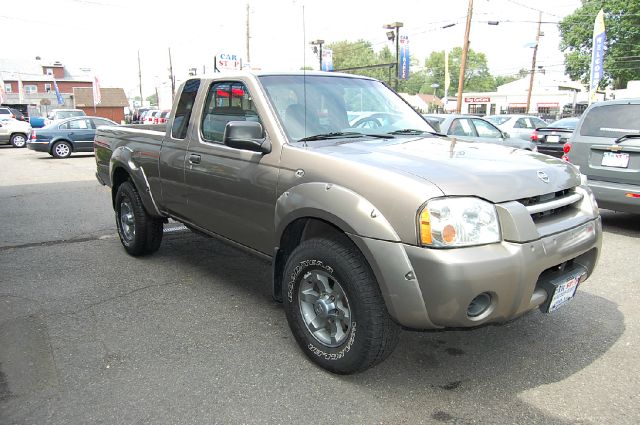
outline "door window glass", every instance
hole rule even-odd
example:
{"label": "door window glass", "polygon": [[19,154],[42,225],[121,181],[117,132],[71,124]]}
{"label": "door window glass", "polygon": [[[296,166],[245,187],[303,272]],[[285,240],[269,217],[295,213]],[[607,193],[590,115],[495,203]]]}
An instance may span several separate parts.
{"label": "door window glass", "polygon": [[528,119],[524,118],[521,118],[517,120],[514,126],[514,128],[531,128],[531,126]]}
{"label": "door window glass", "polygon": [[449,129],[448,135],[467,136],[473,137],[475,134],[471,124],[468,119],[455,119]]}
{"label": "door window glass", "polygon": [[472,120],[479,137],[494,138],[501,138],[502,136],[501,132],[496,128],[492,125],[482,120],[478,119],[474,119]]}
{"label": "door window glass", "polygon": [[201,130],[203,139],[210,142],[222,142],[226,124],[231,121],[251,121],[260,122],[253,100],[246,86],[240,82],[217,82],[211,84],[208,92],[202,117]]}
{"label": "door window glass", "polygon": [[105,125],[109,126],[114,125],[114,123],[108,120],[104,119],[93,119],[93,123],[95,128],[96,128],[99,126]]}
{"label": "door window glass", "polygon": [[88,120],[84,119],[80,119],[76,120],[73,120],[68,123],[68,128],[71,129],[87,129],[91,128],[91,126]]}
{"label": "door window glass", "polygon": [[200,79],[193,79],[187,81],[184,86],[176,109],[176,113],[173,121],[171,135],[175,139],[184,139],[187,133],[188,125],[200,83]]}

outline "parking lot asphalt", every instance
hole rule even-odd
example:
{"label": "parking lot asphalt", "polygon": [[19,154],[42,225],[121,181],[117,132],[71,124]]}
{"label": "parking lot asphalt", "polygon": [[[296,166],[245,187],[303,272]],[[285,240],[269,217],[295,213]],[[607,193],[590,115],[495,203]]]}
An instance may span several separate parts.
{"label": "parking lot asphalt", "polygon": [[636,424],[640,422],[640,330],[638,260],[640,249],[640,220],[635,216],[603,210],[604,244],[598,267],[571,303],[550,315],[535,312],[506,324],[463,331],[403,332],[397,349],[384,363],[359,375],[335,376],[311,364],[299,350],[288,329],[283,309],[270,298],[270,264],[213,239],[197,236],[173,223],[167,224],[163,244],[155,255],[143,258],[128,257],[117,238],[109,192],[95,181],[95,159],[89,155],[54,161],[47,155],[0,145],[0,424],[55,424],[334,423],[392,424],[445,423]]}

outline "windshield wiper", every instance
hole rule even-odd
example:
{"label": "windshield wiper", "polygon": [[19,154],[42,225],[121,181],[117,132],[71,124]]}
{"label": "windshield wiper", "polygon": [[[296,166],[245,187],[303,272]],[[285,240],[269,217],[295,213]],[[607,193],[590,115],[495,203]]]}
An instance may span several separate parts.
{"label": "windshield wiper", "polygon": [[395,135],[416,135],[429,134],[437,136],[446,137],[446,135],[440,133],[434,132],[426,131],[415,129],[403,129],[399,130],[395,130],[386,134]]}
{"label": "windshield wiper", "polygon": [[629,135],[624,135],[620,137],[614,141],[615,144],[619,143],[626,139],[631,139],[640,138],[640,134],[627,134]]}
{"label": "windshield wiper", "polygon": [[325,140],[339,138],[351,138],[366,137],[381,138],[388,139],[393,138],[393,136],[381,134],[370,134],[355,132],[330,132],[306,137],[298,140],[300,142],[310,141]]}

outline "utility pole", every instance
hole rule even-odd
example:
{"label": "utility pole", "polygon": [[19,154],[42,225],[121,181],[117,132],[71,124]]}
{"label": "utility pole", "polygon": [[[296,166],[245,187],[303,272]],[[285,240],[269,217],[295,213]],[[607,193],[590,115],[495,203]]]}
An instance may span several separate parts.
{"label": "utility pole", "polygon": [[395,62],[396,66],[395,86],[395,91],[398,92],[399,76],[399,72],[400,68],[399,63],[399,29],[404,26],[402,22],[393,22],[395,23],[383,25],[383,28],[392,30],[395,29],[395,35],[391,32],[387,32],[387,39],[391,40],[395,39],[396,47],[396,58]]}
{"label": "utility pole", "polygon": [[459,77],[458,85],[457,102],[456,112],[461,114],[462,100],[462,96],[464,88],[464,78],[466,66],[468,50],[469,48],[469,39],[471,23],[473,8],[473,0],[469,0],[464,41],[461,58]]}
{"label": "utility pole", "polygon": [[246,10],[246,63],[250,64],[250,10],[250,6],[248,2],[247,1]]}
{"label": "utility pole", "polygon": [[138,56],[139,74],[139,80],[140,98],[140,106],[144,105],[143,104],[143,97],[141,73],[141,69],[140,54],[138,49]]}
{"label": "utility pole", "polygon": [[175,78],[173,73],[172,64],[172,60],[170,47],[168,48],[169,58],[169,62],[170,66],[169,68],[171,85],[172,101],[172,103],[174,99],[175,87]]}
{"label": "utility pole", "polygon": [[539,17],[536,36],[536,42],[534,47],[532,63],[532,67],[530,73],[530,78],[529,89],[527,97],[527,104],[526,108],[525,113],[529,113],[533,86],[535,70],[536,66],[537,52],[540,38],[541,28],[542,12],[539,12]]}

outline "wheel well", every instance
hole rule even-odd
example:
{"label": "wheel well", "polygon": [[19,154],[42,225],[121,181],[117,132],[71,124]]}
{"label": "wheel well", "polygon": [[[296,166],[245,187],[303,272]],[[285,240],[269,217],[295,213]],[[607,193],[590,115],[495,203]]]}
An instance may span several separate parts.
{"label": "wheel well", "polygon": [[307,240],[318,237],[350,241],[343,231],[338,227],[326,221],[317,218],[309,217],[297,219],[288,225],[283,232],[280,239],[280,243],[273,262],[273,295],[274,299],[280,302],[282,301],[282,290],[283,274],[286,263],[293,250],[301,243]]}
{"label": "wheel well", "polygon": [[123,183],[129,180],[130,177],[126,170],[120,167],[117,167],[113,174],[112,181],[112,205],[115,206],[115,199],[119,186]]}
{"label": "wheel well", "polygon": [[25,137],[26,138],[28,138],[28,135],[24,133],[20,132],[15,132],[10,135],[10,139],[17,135],[21,135]]}

